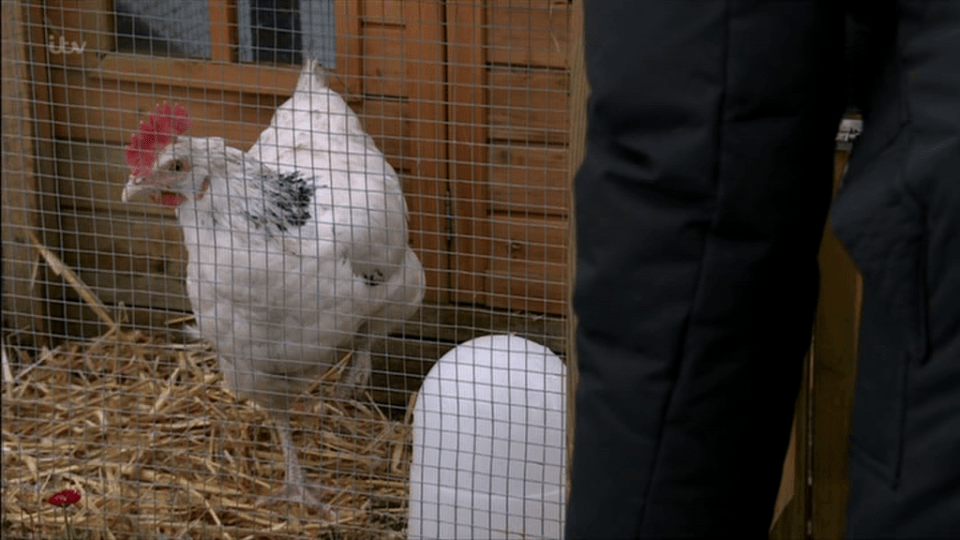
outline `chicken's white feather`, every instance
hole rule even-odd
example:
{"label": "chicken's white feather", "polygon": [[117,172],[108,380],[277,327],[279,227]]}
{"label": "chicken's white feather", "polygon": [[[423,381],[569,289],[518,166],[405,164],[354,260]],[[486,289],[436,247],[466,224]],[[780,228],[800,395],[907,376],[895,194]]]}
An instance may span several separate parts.
{"label": "chicken's white feather", "polygon": [[287,494],[312,498],[302,485],[303,479],[286,419],[291,400],[337,360],[339,349],[354,347],[355,360],[346,384],[361,387],[370,376],[370,341],[385,335],[415,313],[423,298],[425,273],[417,255],[407,246],[407,209],[398,176],[343,98],[329,87],[315,61],[306,62],[294,95],[279,108],[270,124],[247,154],[225,145],[222,139],[181,136],[158,156],[150,179],[130,179],[124,194],[154,190],[176,207],[189,256],[187,286],[199,333],[217,348],[225,383],[236,392],[267,407],[276,413],[287,467]]}

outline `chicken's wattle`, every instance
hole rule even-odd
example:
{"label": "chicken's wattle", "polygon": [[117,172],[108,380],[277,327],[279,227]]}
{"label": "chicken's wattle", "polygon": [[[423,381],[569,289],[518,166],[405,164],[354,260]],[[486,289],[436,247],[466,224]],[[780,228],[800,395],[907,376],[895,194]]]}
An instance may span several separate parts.
{"label": "chicken's wattle", "polygon": [[162,191],[160,197],[161,200],[164,206],[168,208],[177,208],[181,204],[187,200],[187,199],[183,194],[175,192],[166,191]]}

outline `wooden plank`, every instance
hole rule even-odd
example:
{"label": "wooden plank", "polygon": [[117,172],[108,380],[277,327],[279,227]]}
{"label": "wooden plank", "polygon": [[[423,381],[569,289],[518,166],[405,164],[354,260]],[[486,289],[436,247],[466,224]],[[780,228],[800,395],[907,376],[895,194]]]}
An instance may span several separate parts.
{"label": "wooden plank", "polygon": [[489,0],[488,5],[488,41],[490,48],[489,57],[490,63],[499,64],[551,67],[563,68],[569,65],[569,52],[572,41],[571,20],[573,9],[569,0]]}
{"label": "wooden plank", "polygon": [[478,255],[489,251],[489,224],[486,219],[489,212],[489,200],[487,180],[488,150],[487,104],[489,98],[486,88],[486,46],[484,29],[486,11],[482,4],[471,0],[451,0],[446,3],[447,15],[447,109],[450,167],[449,171],[452,219],[452,243],[450,300],[484,304],[488,288],[484,283],[486,267]]}
{"label": "wooden plank", "polygon": [[[360,0],[342,0],[335,2],[336,50],[337,54],[336,63],[336,78],[343,89],[338,91],[349,101],[359,99],[362,93],[363,72],[362,57],[362,26],[363,6]],[[341,88],[335,84],[334,89]]]}
{"label": "wooden plank", "polygon": [[[42,61],[29,62],[26,83],[28,87],[25,95],[29,96],[27,102],[35,131],[33,140],[35,160],[34,169],[36,175],[39,201],[38,212],[35,217],[38,235],[47,246],[56,246],[60,244],[58,219],[56,212],[56,172],[55,154],[53,146],[55,118],[53,110],[49,75],[53,70]],[[52,346],[65,337],[62,307],[48,300],[61,297],[58,278],[43,265],[34,277],[40,284],[35,290],[44,303],[45,334],[38,336],[38,340]],[[43,2],[29,0],[21,3],[27,52],[26,59],[45,59],[47,54],[48,36],[46,29],[45,6]]]}
{"label": "wooden plank", "polygon": [[529,263],[515,263],[506,271],[501,271],[494,265],[486,276],[490,284],[489,304],[495,307],[526,311],[533,313],[548,313],[555,314],[566,313],[567,307],[564,296],[566,287],[562,280],[566,278],[565,265],[552,264],[548,265]]}
{"label": "wooden plank", "polygon": [[542,313],[566,314],[567,310],[567,224],[566,220],[507,217],[495,215],[491,219],[491,254],[488,261],[486,275],[489,288],[489,302],[492,306]]}
{"label": "wooden plank", "polygon": [[107,212],[118,210],[138,214],[172,217],[174,213],[154,204],[141,204],[125,203],[121,201],[122,191],[128,179],[129,169],[126,165],[123,146],[113,144],[91,143],[83,141],[60,140],[56,144],[59,209],[64,210],[101,210]]}
{"label": "wooden plank", "polygon": [[421,53],[418,49],[416,41],[410,43],[408,34],[403,27],[370,26],[365,28],[363,40],[363,72],[364,80],[363,91],[366,96],[404,97],[408,85],[405,79],[405,64],[408,58],[415,58]]}
{"label": "wooden plank", "polygon": [[210,25],[211,60],[215,62],[235,62],[237,58],[237,48],[238,38],[236,5],[234,0],[207,0]]}
{"label": "wooden plank", "polygon": [[491,148],[491,164],[489,176],[491,209],[496,212],[524,215],[532,214],[558,216],[566,216],[570,209],[570,177],[567,165],[568,153],[565,148],[539,145],[524,146],[520,145],[494,144]]}
{"label": "wooden plank", "polygon": [[567,228],[567,220],[560,218],[518,217],[509,215],[495,214],[491,218],[491,236],[493,240],[492,256],[506,266],[512,261],[544,262],[554,264],[560,264],[566,262]]}
{"label": "wooden plank", "polygon": [[426,302],[416,316],[407,321],[397,335],[413,336],[428,340],[456,343],[462,343],[468,340],[485,335],[501,333],[514,333],[542,344],[562,357],[568,353],[564,318],[555,315],[529,313],[478,306]]}
{"label": "wooden plank", "polygon": [[[96,268],[82,268],[78,274],[102,302],[112,311],[122,308],[127,308],[148,311],[171,313],[180,313],[183,317],[191,312],[191,305],[184,289],[184,280],[169,277],[128,273],[119,273]],[[81,319],[91,322],[98,319],[92,311],[87,310],[81,314]],[[71,288],[67,288],[65,299],[79,302],[77,293]]]}
{"label": "wooden plank", "polygon": [[[573,0],[571,8],[573,10],[571,22],[573,39],[569,57],[570,72],[570,140],[567,155],[568,192],[572,194],[574,179],[586,152],[587,116],[587,99],[589,95],[589,87],[586,72],[583,37],[583,15],[582,0]],[[571,199],[568,222],[567,245],[567,273],[569,277],[567,287],[568,320],[565,337],[570,345],[567,362],[567,378],[566,382],[567,402],[567,463],[572,465],[574,453],[574,441],[576,430],[576,399],[579,377],[576,349],[577,316],[573,308],[573,298],[576,270],[576,213]],[[568,465],[566,475],[568,493],[571,485],[571,473],[572,467]]]}
{"label": "wooden plank", "polygon": [[[108,310],[115,318],[122,320],[125,328],[135,328],[156,335],[165,337],[172,341],[179,341],[183,339],[181,330],[183,323],[170,324],[174,321],[180,321],[188,314],[181,311],[165,311],[158,309],[108,305]],[[57,302],[63,305],[65,332],[72,339],[93,339],[101,336],[110,329],[102,320],[93,315],[87,304],[69,297]]]}
{"label": "wooden plank", "polygon": [[415,45],[409,49],[413,53],[405,62],[405,99],[411,120],[406,137],[411,147],[410,175],[404,178],[404,189],[407,196],[411,244],[420,256],[426,271],[427,283],[426,300],[439,301],[449,289],[449,248],[447,244],[447,218],[446,195],[448,188],[448,143],[446,135],[445,73],[443,61],[445,56],[443,4],[435,0],[415,1],[406,0],[403,4],[405,21],[409,21],[404,28],[404,41]]}
{"label": "wooden plank", "polygon": [[104,215],[81,211],[61,213],[63,225],[61,255],[65,263],[73,268],[105,304],[117,304],[122,301],[126,305],[168,310],[190,310],[183,282],[186,274],[187,252],[182,240],[182,230],[174,219],[149,219],[128,215]]}
{"label": "wooden plank", "polygon": [[[110,85],[119,82],[133,82],[145,86],[197,88],[214,93],[220,92],[239,93],[272,94],[286,99],[293,94],[301,72],[300,67],[220,63],[204,60],[184,58],[167,58],[121,53],[114,53],[103,58],[98,69],[88,70],[85,74],[91,78],[91,84]],[[332,77],[331,87],[342,94],[345,89],[342,78]]]}
{"label": "wooden plank", "polygon": [[3,145],[1,194],[2,200],[0,213],[2,240],[2,311],[5,330],[23,331],[29,336],[42,336],[45,329],[44,318],[43,287],[34,277],[36,254],[26,239],[26,230],[34,230],[39,223],[38,214],[41,205],[39,183],[34,173],[33,146],[33,129],[28,98],[30,89],[27,70],[22,8],[19,1],[5,1],[2,5],[3,28],[2,67],[3,90],[2,101],[2,129]]}
{"label": "wooden plank", "polygon": [[[182,240],[182,231],[174,219],[146,219],[141,216],[78,211],[61,213],[63,243],[60,252],[64,262],[72,267],[97,296],[115,315],[121,304],[128,324],[162,334],[170,330],[165,321],[187,315],[191,310],[184,283],[187,255]],[[68,286],[64,288],[56,303],[61,305],[67,336],[88,338],[100,335],[107,329]]]}
{"label": "wooden plank", "polygon": [[146,91],[137,84],[125,82],[110,86],[93,85],[77,70],[52,70],[51,76],[56,136],[67,139],[100,141],[127,145],[131,134],[139,128],[139,123],[155,110],[157,103],[162,99],[181,103],[189,109],[192,122],[190,135],[199,137],[214,136],[222,137],[231,145],[245,150],[250,147],[270,121],[281,100],[279,96],[267,95],[224,93],[217,95],[200,88],[154,87]]}
{"label": "wooden plank", "polygon": [[409,135],[411,120],[405,101],[382,99],[365,99],[358,112],[365,130],[373,137],[377,145],[385,155],[390,163],[398,170],[406,170],[411,168],[415,156]]}
{"label": "wooden plank", "polygon": [[[813,442],[812,533],[814,538],[841,538],[845,529],[845,511],[848,492],[847,463],[851,414],[855,386],[860,317],[862,302],[862,282],[855,265],[828,223],[821,243],[820,260],[821,271],[819,304],[815,322],[814,377],[812,430],[815,436]],[[834,184],[835,192],[839,188],[848,156],[845,152],[837,152],[835,156]]]}
{"label": "wooden plank", "polygon": [[495,67],[490,69],[490,139],[497,141],[513,141],[526,144],[539,143],[568,144],[569,140],[569,75],[565,71]]}
{"label": "wooden plank", "polygon": [[404,14],[405,4],[404,0],[363,0],[362,7],[364,25],[395,25],[400,26],[416,21],[405,18]]}
{"label": "wooden plank", "polygon": [[[139,84],[203,89],[208,92],[252,93],[259,95],[277,95],[281,102],[292,95],[296,87],[301,69],[296,66],[279,66],[252,64],[221,63],[198,59],[153,57],[126,53],[113,53],[103,57],[96,68],[86,68],[85,75],[91,78],[91,84],[110,85],[119,82],[135,82]],[[337,69],[333,71],[330,82],[331,88],[341,94],[349,101],[359,101],[361,70],[358,51],[355,58],[348,56],[349,48],[343,55]],[[360,48],[359,35],[341,40],[346,44]],[[347,4],[338,2],[338,8]],[[356,74],[348,70],[357,69]]]}

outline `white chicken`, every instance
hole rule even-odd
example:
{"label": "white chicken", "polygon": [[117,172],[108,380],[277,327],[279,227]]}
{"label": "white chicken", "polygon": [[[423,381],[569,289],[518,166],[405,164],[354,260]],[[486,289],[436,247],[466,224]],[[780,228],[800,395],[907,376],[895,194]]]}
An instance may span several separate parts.
{"label": "white chicken", "polygon": [[321,507],[320,486],[307,485],[292,438],[288,414],[291,400],[337,360],[338,348],[354,348],[353,363],[341,383],[355,391],[367,385],[371,371],[371,340],[385,335],[416,312],[423,298],[425,279],[422,264],[407,243],[407,209],[398,177],[342,97],[330,88],[324,72],[312,61],[306,62],[294,94],[276,112],[271,123],[248,153],[226,145],[223,139],[186,137],[190,121],[185,107],[162,104],[133,137],[126,156],[132,173],[122,195],[125,201],[146,196],[176,210],[189,256],[187,286],[200,335],[215,345],[226,384],[241,397],[252,399],[273,413],[285,458],[285,486],[275,497]]}

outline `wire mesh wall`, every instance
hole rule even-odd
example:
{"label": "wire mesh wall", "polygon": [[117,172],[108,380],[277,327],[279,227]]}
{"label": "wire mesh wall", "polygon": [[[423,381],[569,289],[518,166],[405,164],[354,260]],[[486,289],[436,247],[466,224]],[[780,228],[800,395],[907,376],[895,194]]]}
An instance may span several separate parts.
{"label": "wire mesh wall", "polygon": [[[131,0],[3,0],[3,536],[13,538],[381,538],[466,536],[531,538],[556,536],[562,514],[564,376],[560,360],[567,354],[570,56],[578,14],[567,0],[213,0],[190,2]],[[472,486],[445,503],[422,501],[431,484],[438,488]],[[79,499],[49,497],[65,489],[77,491]]]}

